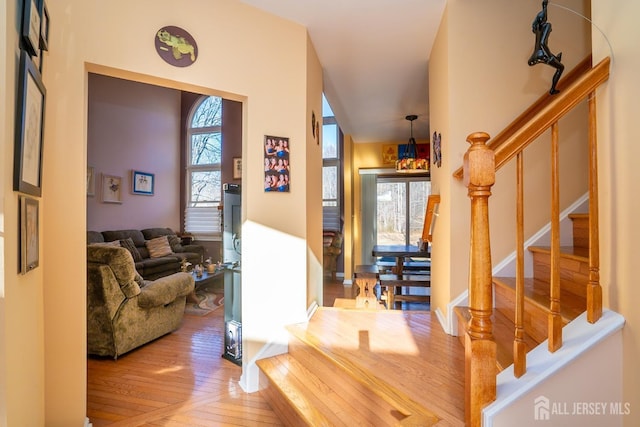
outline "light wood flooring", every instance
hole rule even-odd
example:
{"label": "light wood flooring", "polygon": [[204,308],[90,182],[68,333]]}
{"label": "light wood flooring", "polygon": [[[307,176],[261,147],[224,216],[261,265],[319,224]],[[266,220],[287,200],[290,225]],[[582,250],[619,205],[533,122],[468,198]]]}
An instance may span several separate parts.
{"label": "light wood flooring", "polygon": [[[117,361],[107,358],[88,357],[87,414],[94,427],[111,426],[274,426],[283,425],[260,393],[245,394],[239,386],[241,368],[221,357],[223,350],[223,309],[218,309],[205,317],[185,315],[181,329],[120,357]],[[441,351],[444,346],[449,353],[446,360],[432,359],[431,366],[448,372],[445,379],[440,372],[433,377],[444,386],[451,378],[460,377],[443,392],[434,387],[430,394],[442,400],[441,394],[447,394],[444,417],[447,425],[456,425],[455,419],[462,419],[464,402],[462,394],[464,371],[462,348],[454,337],[442,336],[437,320],[428,313],[410,315],[407,323],[416,341],[424,341],[423,352]],[[335,298],[350,297],[350,290],[344,288],[340,282],[325,283],[324,306],[332,306]],[[424,376],[403,378],[401,385],[413,394],[424,394]],[[429,344],[431,333],[430,322],[438,329],[438,343]],[[417,365],[410,369],[424,369]],[[439,348],[430,348],[433,344]]]}

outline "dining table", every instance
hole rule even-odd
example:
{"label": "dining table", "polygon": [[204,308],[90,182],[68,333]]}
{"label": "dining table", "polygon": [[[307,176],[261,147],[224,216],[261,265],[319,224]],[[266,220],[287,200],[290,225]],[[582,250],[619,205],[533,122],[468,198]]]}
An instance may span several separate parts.
{"label": "dining table", "polygon": [[402,273],[405,258],[430,258],[430,253],[428,246],[422,248],[415,245],[390,244],[392,245],[373,245],[372,254],[375,257],[392,257],[396,258],[396,265],[394,271],[397,275]]}

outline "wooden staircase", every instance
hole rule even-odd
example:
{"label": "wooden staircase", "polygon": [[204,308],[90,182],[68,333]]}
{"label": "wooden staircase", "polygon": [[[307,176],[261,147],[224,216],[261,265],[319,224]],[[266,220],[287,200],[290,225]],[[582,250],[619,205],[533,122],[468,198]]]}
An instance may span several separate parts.
{"label": "wooden staircase", "polygon": [[[289,353],[257,361],[261,377],[262,394],[286,426],[430,426],[444,420],[450,425],[462,425],[463,409],[463,369],[464,353],[455,339],[441,331],[436,319],[428,312],[405,313],[398,310],[362,310],[321,307],[308,323],[289,326]],[[431,341],[424,338],[428,335],[435,336]],[[434,352],[434,345],[438,347],[439,353]],[[429,326],[433,318],[434,328]]]}
{"label": "wooden staircase", "polygon": [[[560,262],[560,287],[561,315],[564,326],[586,310],[587,286],[589,279],[589,219],[588,214],[571,214],[573,237],[573,246],[561,247]],[[549,247],[533,246],[527,249],[533,254],[533,277],[525,279],[524,339],[527,352],[548,338],[548,321],[550,313],[550,263],[551,253]],[[497,367],[500,372],[513,363],[513,349],[515,322],[516,279],[512,277],[493,277],[495,304],[492,317],[493,332],[497,347]],[[458,336],[463,346],[466,329],[470,316],[468,307],[459,306],[454,308],[458,321]]]}

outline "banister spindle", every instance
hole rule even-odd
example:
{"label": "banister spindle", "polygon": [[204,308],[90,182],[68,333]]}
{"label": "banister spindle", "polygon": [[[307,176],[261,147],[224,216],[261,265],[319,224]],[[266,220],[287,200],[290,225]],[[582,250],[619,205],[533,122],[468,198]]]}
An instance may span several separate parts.
{"label": "banister spindle", "polygon": [[597,153],[596,101],[595,96],[595,92],[591,92],[588,103],[589,113],[589,222],[589,280],[587,288],[587,320],[591,323],[595,323],[602,315],[602,290],[599,277],[599,209]]}
{"label": "banister spindle", "polygon": [[523,156],[523,152],[518,152],[516,159],[516,247],[516,291],[515,314],[515,334],[513,351],[514,361],[514,375],[519,378],[526,372],[526,347],[524,339],[524,312],[525,308],[524,301],[524,182],[523,171],[524,167]]}
{"label": "banister spindle", "polygon": [[465,337],[465,412],[466,424],[470,426],[481,426],[481,409],[487,404],[495,400],[496,394],[496,344],[493,337],[491,316],[493,309],[493,300],[489,228],[488,199],[491,194],[491,188],[495,181],[495,157],[493,151],[485,145],[490,136],[482,131],[468,136],[467,140],[471,145],[464,157],[464,177],[471,203],[471,228],[469,290],[470,319]]}
{"label": "banister spindle", "polygon": [[550,310],[548,324],[548,348],[550,352],[554,352],[562,346],[562,320],[560,312],[560,233],[559,210],[559,153],[558,146],[559,140],[558,123],[556,122],[551,125],[551,236],[550,289]]}

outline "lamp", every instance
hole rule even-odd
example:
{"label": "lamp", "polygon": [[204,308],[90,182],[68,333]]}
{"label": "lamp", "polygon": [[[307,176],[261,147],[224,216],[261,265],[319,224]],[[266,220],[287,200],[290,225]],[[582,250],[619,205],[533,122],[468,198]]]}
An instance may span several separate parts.
{"label": "lamp", "polygon": [[421,173],[427,172],[429,167],[428,159],[421,159],[418,155],[417,145],[414,137],[413,136],[413,121],[417,119],[418,115],[408,115],[404,118],[410,122],[410,127],[411,131],[410,138],[402,157],[396,161],[396,171],[404,173],[410,172]]}

